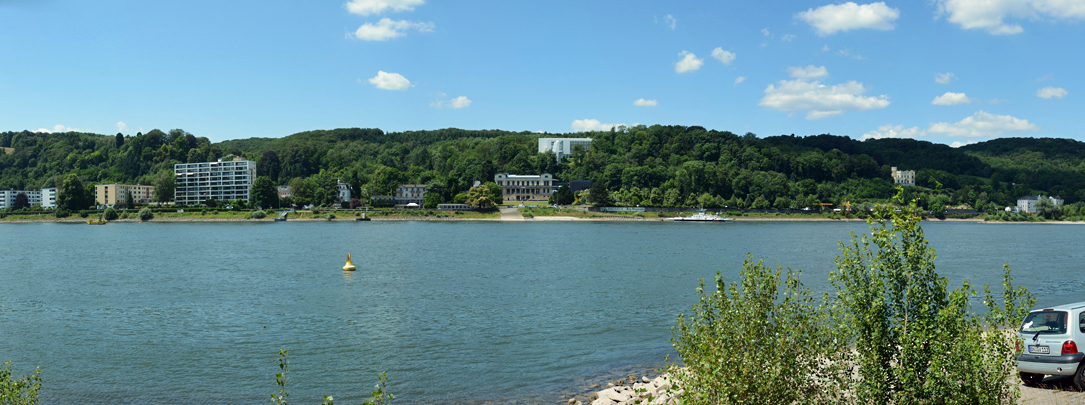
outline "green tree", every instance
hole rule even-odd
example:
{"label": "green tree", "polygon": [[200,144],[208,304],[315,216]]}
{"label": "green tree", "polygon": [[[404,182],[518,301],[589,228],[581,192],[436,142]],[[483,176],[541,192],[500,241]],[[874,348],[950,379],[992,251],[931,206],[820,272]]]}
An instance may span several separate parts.
{"label": "green tree", "polygon": [[275,205],[278,200],[277,190],[274,181],[268,176],[260,176],[255,180],[250,192],[250,203],[254,206],[259,206],[263,208],[269,208]]}
{"label": "green tree", "polygon": [[1038,216],[1039,215],[1046,219],[1058,219],[1062,211],[1061,207],[1054,203],[1051,198],[1042,196],[1040,196],[1035,205]]}
{"label": "green tree", "polygon": [[152,211],[151,211],[149,207],[143,207],[138,213],[140,220],[145,221],[151,220],[154,216]]}
{"label": "green tree", "polygon": [[119,215],[114,207],[107,207],[104,211],[104,215],[103,215],[105,220],[110,221],[115,220],[119,218]]}
{"label": "green tree", "polygon": [[491,209],[495,207],[495,204],[491,196],[491,191],[487,188],[481,185],[479,186],[473,187],[467,192],[466,203],[471,205],[479,209]]}
{"label": "green tree", "polygon": [[124,142],[124,137],[122,133],[118,132],[115,137],[115,147],[119,149],[123,146]]}
{"label": "green tree", "polygon": [[593,184],[589,192],[589,198],[591,201],[592,205],[599,207],[606,207],[612,205],[610,198],[605,185],[601,182],[597,181],[592,183]]}
{"label": "green tree", "polygon": [[88,196],[79,176],[73,173],[68,175],[64,180],[57,196],[57,207],[70,211],[77,211],[86,209],[93,203]]}
{"label": "green tree", "polygon": [[9,405],[32,405],[38,403],[38,394],[41,388],[42,382],[40,369],[36,369],[32,374],[24,375],[20,378],[13,378],[10,370],[11,360],[0,365],[0,404]]}
{"label": "green tree", "polygon": [[493,182],[487,182],[482,184],[489,192],[490,198],[492,202],[496,205],[503,204],[503,192],[500,186]]}
{"label": "green tree", "polygon": [[12,205],[12,209],[17,210],[26,208],[30,208],[29,200],[26,194],[20,191],[16,196]]}
{"label": "green tree", "polygon": [[427,192],[424,203],[424,208],[437,208],[438,204],[444,203],[443,197],[440,193],[432,192]]}
{"label": "green tree", "polygon": [[168,202],[174,200],[174,193],[176,186],[175,179],[176,175],[172,169],[166,169],[161,171],[155,176],[153,185],[154,191],[154,197],[155,201],[162,203]]}
{"label": "green tree", "polygon": [[551,194],[548,201],[550,204],[563,205],[568,205],[574,203],[575,197],[571,189],[568,185],[561,185],[555,193]]}

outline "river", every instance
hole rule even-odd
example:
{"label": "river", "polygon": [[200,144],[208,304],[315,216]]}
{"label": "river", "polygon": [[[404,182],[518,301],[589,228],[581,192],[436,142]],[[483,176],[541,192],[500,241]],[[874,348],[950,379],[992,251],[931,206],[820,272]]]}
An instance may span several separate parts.
{"label": "river", "polygon": [[[290,403],[319,403],[322,395],[333,395],[338,403],[358,403],[367,398],[380,372],[386,371],[397,403],[558,403],[561,395],[584,389],[608,371],[658,368],[672,351],[669,341],[677,313],[690,310],[699,277],[710,281],[719,270],[726,280],[735,280],[747,252],[769,264],[801,270],[805,286],[823,292],[841,240],[870,231],[862,222],[736,222],[721,224],[644,222],[477,222],[112,223],[105,226],[50,223],[0,225],[0,361],[13,360],[16,375],[43,368],[42,404],[187,404],[266,403],[274,392],[279,348],[291,350]],[[1029,287],[1043,305],[1085,300],[1085,225],[941,223],[923,223],[939,270],[953,288],[968,280],[981,291],[984,283],[1000,288],[1003,263],[1009,263],[1019,285]],[[342,272],[347,252],[353,255],[358,272]]]}

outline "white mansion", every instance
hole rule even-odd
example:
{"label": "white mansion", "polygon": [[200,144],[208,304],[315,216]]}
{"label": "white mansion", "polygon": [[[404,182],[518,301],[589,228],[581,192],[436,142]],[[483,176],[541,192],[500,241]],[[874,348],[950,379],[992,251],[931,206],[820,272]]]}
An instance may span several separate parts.
{"label": "white mansion", "polygon": [[495,176],[495,183],[501,187],[504,201],[530,201],[547,200],[556,189],[552,175],[548,173],[544,173],[540,175],[514,175],[506,173],[500,173]]}

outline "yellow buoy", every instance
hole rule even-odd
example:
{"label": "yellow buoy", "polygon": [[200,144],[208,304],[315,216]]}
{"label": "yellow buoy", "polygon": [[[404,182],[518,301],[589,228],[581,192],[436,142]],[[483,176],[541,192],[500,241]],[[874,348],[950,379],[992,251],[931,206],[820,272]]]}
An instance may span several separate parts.
{"label": "yellow buoy", "polygon": [[356,266],[352,264],[351,256],[348,252],[348,258],[345,265],[343,266],[343,270],[346,271],[354,271],[356,270]]}

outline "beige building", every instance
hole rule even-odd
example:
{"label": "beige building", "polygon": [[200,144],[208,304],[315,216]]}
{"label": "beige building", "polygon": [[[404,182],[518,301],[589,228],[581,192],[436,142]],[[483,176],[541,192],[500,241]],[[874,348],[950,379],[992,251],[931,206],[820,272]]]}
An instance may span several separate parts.
{"label": "beige building", "polygon": [[[153,200],[153,186],[137,185],[109,184],[100,184],[95,186],[95,198],[98,205],[129,207],[137,205],[144,205]],[[130,194],[132,201],[127,200]]]}
{"label": "beige building", "polygon": [[423,184],[405,184],[399,186],[396,190],[394,198],[394,203],[397,208],[403,208],[412,203],[417,204],[418,207],[422,207],[424,204],[427,186]]}
{"label": "beige building", "polygon": [[540,175],[514,175],[506,173],[500,173],[495,176],[495,183],[501,187],[504,201],[533,201],[548,200],[551,194],[556,191],[555,183],[552,175],[548,173],[544,173]]}
{"label": "beige building", "polygon": [[915,186],[915,170],[901,171],[895,167],[891,167],[891,175],[895,184],[898,184],[906,186]]}

